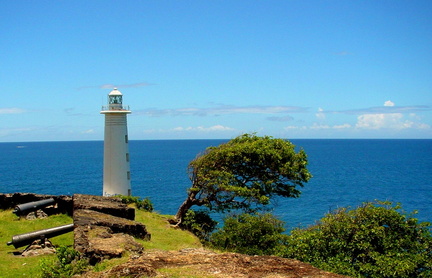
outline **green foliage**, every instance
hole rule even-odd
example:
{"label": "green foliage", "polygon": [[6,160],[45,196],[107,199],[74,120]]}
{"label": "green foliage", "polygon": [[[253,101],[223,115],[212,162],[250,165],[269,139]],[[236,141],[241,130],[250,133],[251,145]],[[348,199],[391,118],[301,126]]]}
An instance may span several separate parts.
{"label": "green foliage", "polygon": [[354,210],[343,208],[327,215],[315,225],[305,229],[296,229],[292,231],[285,255],[286,257],[295,258],[312,264],[318,268],[354,277],[432,277],[432,236],[429,223],[425,222],[420,223],[412,214],[407,214],[401,210],[401,206],[386,202],[375,201],[366,203]]}
{"label": "green foliage", "polygon": [[202,241],[208,241],[210,235],[214,230],[218,222],[213,220],[210,216],[208,212],[203,210],[196,211],[191,209],[188,210],[182,223],[181,222],[181,227],[186,229],[190,231],[198,237]]}
{"label": "green foliage", "polygon": [[126,204],[135,204],[137,208],[145,211],[152,212],[154,208],[152,203],[150,199],[148,197],[144,199],[142,199],[139,197],[134,196],[130,196],[118,195],[117,197],[121,198],[122,202]]}
{"label": "green foliage", "polygon": [[297,197],[302,193],[297,189],[310,179],[311,175],[307,169],[307,156],[303,150],[296,152],[293,144],[286,140],[278,139],[268,136],[260,137],[253,134],[245,134],[217,147],[210,147],[202,154],[189,163],[188,170],[192,185],[188,192],[188,197],[179,209],[176,217],[180,222],[188,210],[194,205],[205,206],[214,211],[228,211],[234,209],[241,209],[247,212],[255,211],[269,204],[272,196]]}
{"label": "green foliage", "polygon": [[56,259],[42,259],[40,263],[41,273],[41,278],[62,278],[71,277],[78,274],[85,272],[88,266],[88,261],[80,257],[80,253],[72,248],[63,246],[56,249],[57,255]]}
{"label": "green foliage", "polygon": [[261,214],[244,214],[228,217],[224,221],[224,226],[220,229],[211,235],[210,241],[212,246],[221,250],[246,254],[253,255],[272,255],[279,254],[285,245],[288,236],[283,233],[285,230],[283,221],[279,220],[269,213]]}

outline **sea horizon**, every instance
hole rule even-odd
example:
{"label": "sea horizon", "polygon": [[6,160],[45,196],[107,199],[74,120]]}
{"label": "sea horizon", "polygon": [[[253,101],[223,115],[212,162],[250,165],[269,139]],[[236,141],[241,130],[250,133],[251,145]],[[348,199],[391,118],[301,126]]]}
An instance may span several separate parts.
{"label": "sea horizon", "polygon": [[[272,138],[278,138],[291,141],[292,140],[432,140],[432,138],[287,138],[271,136]],[[150,139],[129,139],[129,141],[175,141],[200,140],[204,140],[208,141],[213,140],[230,140],[236,138],[234,137],[232,138],[176,138],[172,138]],[[62,142],[93,142],[104,141],[103,137],[102,139],[77,140],[47,140],[25,141],[0,141],[0,145],[2,143],[39,143]]]}
{"label": "sea horizon", "polygon": [[[273,204],[273,213],[282,220],[287,223],[287,227],[305,226],[313,224],[327,213],[341,207],[356,207],[367,201],[386,200],[402,204],[406,211],[419,210],[418,218],[423,221],[432,222],[432,209],[429,202],[432,197],[432,139],[362,139],[287,139],[299,148],[304,149],[308,157],[308,169],[314,177],[300,189],[302,193],[299,198],[275,198]],[[62,195],[84,194],[95,195],[102,195],[103,149],[103,140],[88,140],[86,141],[1,142],[0,147],[0,191],[2,193],[26,192],[39,194]],[[216,146],[231,139],[147,139],[145,140],[130,140],[130,147],[132,195],[144,198],[148,197],[153,202],[156,212],[173,215],[186,197],[190,181],[187,174],[187,164],[209,146]]]}

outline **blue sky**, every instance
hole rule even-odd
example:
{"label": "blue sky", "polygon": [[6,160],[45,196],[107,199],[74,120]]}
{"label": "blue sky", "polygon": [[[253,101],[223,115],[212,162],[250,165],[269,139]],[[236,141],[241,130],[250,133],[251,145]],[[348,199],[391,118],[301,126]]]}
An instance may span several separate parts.
{"label": "blue sky", "polygon": [[0,142],[87,140],[102,140],[104,119],[99,113],[112,87],[117,86],[124,96],[124,104],[129,104],[133,113],[127,117],[130,139],[184,139],[231,138],[246,132],[287,138],[432,138],[432,1],[384,1],[380,0],[368,1],[232,1],[108,1],[42,1],[2,1],[0,64],[0,81],[2,101],[0,105]]}

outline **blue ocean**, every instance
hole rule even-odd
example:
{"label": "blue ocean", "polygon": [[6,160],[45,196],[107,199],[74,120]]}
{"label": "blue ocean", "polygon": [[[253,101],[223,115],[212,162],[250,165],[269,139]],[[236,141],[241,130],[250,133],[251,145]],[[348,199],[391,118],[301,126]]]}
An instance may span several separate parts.
{"label": "blue ocean", "polygon": [[[432,140],[347,140],[297,139],[292,141],[298,149],[303,148],[308,156],[309,164],[308,168],[314,177],[301,189],[302,193],[298,199],[275,199],[273,213],[285,222],[288,230],[294,227],[311,225],[332,210],[346,206],[356,207],[365,201],[386,200],[401,203],[406,211],[419,210],[417,217],[422,221],[432,222]],[[29,192],[41,194],[71,195],[75,193],[102,195],[103,141],[67,142],[0,143],[0,193]],[[191,185],[186,171],[188,163],[209,146],[216,146],[228,140],[144,140],[130,142],[130,149],[132,192],[133,196],[149,197],[158,213],[174,215],[186,196],[186,189]]]}

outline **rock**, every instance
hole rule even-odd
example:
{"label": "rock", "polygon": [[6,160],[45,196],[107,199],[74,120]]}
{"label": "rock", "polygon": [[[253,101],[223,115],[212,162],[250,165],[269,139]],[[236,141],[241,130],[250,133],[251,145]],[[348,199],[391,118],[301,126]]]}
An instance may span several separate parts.
{"label": "rock", "polygon": [[91,195],[73,194],[73,211],[83,209],[96,211],[110,215],[128,219],[131,220],[135,220],[135,212],[134,208],[129,207],[125,204],[123,204],[120,198],[114,197],[95,196]]}
{"label": "rock", "polygon": [[43,210],[36,210],[38,211],[31,212],[25,217],[27,221],[28,220],[41,219],[48,217],[48,213],[47,215]]}
{"label": "rock", "polygon": [[83,209],[79,209],[74,211],[73,219],[76,226],[102,226],[109,227],[113,233],[125,233],[141,239],[150,239],[150,235],[147,231],[145,226],[141,223],[123,218],[118,217],[103,213],[95,211]]}
{"label": "rock", "polygon": [[47,239],[41,240],[43,239],[39,239],[37,240],[36,240],[31,244],[22,252],[21,256],[26,257],[42,255],[56,253],[55,249],[50,241]]}
{"label": "rock", "polygon": [[121,257],[127,251],[139,254],[143,252],[144,249],[142,245],[136,242],[132,236],[122,233],[113,233],[109,227],[95,226],[89,225],[91,226],[78,226],[75,230],[75,249],[84,255],[85,257],[89,258],[89,262],[93,265],[103,260],[108,259]]}

